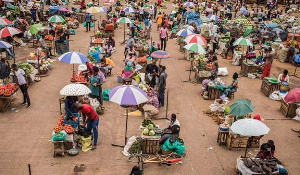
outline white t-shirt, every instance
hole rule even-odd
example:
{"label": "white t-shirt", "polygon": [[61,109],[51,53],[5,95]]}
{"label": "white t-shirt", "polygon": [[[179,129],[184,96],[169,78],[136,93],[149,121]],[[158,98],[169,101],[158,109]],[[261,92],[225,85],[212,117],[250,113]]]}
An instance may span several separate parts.
{"label": "white t-shirt", "polygon": [[27,84],[25,77],[25,73],[24,70],[20,69],[19,68],[16,72],[15,70],[15,74],[18,80],[18,84],[21,85]]}
{"label": "white t-shirt", "polygon": [[175,125],[179,126],[180,128],[180,123],[176,118],[176,121],[172,124],[170,124],[171,127]]}

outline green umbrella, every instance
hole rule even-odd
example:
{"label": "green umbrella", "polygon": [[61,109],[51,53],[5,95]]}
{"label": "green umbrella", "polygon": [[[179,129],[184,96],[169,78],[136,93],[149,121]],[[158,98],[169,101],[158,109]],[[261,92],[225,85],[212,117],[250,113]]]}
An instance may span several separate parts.
{"label": "green umbrella", "polygon": [[243,116],[250,113],[254,111],[255,108],[251,101],[252,100],[246,99],[239,99],[228,108],[230,108],[230,112],[229,113],[236,116]]}
{"label": "green umbrella", "polygon": [[248,39],[241,37],[240,38],[236,40],[233,44],[235,47],[236,45],[243,46],[253,46],[253,43]]}
{"label": "green umbrella", "polygon": [[35,24],[31,26],[30,29],[30,33],[34,35],[35,34],[36,34],[41,30],[42,26],[42,24]]}
{"label": "green umbrella", "polygon": [[47,20],[51,23],[61,23],[65,22],[65,20],[62,16],[56,15],[52,16]]}
{"label": "green umbrella", "polygon": [[7,8],[9,8],[13,10],[17,9],[16,8],[15,6],[10,3],[7,3]]}
{"label": "green umbrella", "polygon": [[122,17],[118,19],[117,22],[120,23],[124,23],[124,41],[125,39],[125,27],[126,29],[125,23],[129,23],[129,24],[133,22],[133,20],[132,22],[129,18],[125,17]]}

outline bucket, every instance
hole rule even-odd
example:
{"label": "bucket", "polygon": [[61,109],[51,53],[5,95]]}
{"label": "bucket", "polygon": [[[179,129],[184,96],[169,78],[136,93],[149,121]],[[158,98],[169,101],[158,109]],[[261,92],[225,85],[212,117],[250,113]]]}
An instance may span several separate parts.
{"label": "bucket", "polygon": [[119,83],[123,83],[123,79],[122,76],[118,75],[117,76],[117,82]]}

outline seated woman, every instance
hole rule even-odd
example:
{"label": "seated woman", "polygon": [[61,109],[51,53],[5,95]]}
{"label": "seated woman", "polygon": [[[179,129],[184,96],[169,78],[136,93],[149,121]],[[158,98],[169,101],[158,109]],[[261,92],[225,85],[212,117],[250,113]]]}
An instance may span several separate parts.
{"label": "seated woman", "polygon": [[122,71],[122,78],[125,79],[130,79],[134,72],[133,68],[132,67],[132,63],[131,62],[127,62],[126,65]]}
{"label": "seated woman", "polygon": [[289,83],[289,79],[288,70],[286,69],[282,72],[284,73],[282,73],[278,76],[278,80],[281,84],[288,85]]}
{"label": "seated woman", "polygon": [[256,157],[256,158],[267,159],[272,159],[274,157],[275,149],[275,145],[273,141],[274,140],[268,140],[268,142],[267,143],[263,143],[260,148],[260,150]]}
{"label": "seated woman", "polygon": [[208,78],[203,80],[202,83],[202,87],[201,94],[203,97],[205,91],[206,93],[207,91],[208,83],[212,81],[214,81],[215,77],[216,76],[211,76]]}
{"label": "seated woman", "polygon": [[161,135],[160,144],[163,144],[167,139],[171,137],[175,137],[175,138],[179,137],[180,127],[180,123],[176,118],[176,114],[173,113],[171,116],[171,120],[170,124],[168,128],[164,129],[163,133]]}
{"label": "seated woman", "polygon": [[127,50],[126,57],[125,61],[128,62],[132,62],[130,63],[134,64],[136,57],[136,53],[133,47],[132,46]]}
{"label": "seated woman", "polygon": [[237,92],[238,86],[238,75],[236,72],[234,73],[232,79],[233,77],[233,82],[225,89],[224,90],[224,94],[222,94],[226,96],[224,97],[228,97],[229,94],[233,92]]}

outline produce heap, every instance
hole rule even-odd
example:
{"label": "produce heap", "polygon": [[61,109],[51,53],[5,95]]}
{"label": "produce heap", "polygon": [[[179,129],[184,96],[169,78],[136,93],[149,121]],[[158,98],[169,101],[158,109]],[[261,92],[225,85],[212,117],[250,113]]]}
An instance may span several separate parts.
{"label": "produce heap", "polygon": [[145,118],[142,123],[142,125],[144,128],[142,131],[143,135],[151,136],[155,136],[155,132],[154,129],[156,128],[156,124],[151,121],[153,120],[146,118]]}
{"label": "produce heap", "polygon": [[70,78],[71,83],[72,82],[87,83],[87,79],[86,79],[81,72],[79,75],[78,75],[74,70],[73,73]]}
{"label": "produce heap", "polygon": [[33,72],[34,68],[31,64],[27,63],[20,63],[19,65],[18,63],[18,68],[22,69],[23,71],[24,69],[25,74],[28,75]]}
{"label": "produce heap", "polygon": [[7,85],[0,85],[0,96],[9,97],[15,93],[18,89],[18,85],[14,83],[10,84],[10,83],[5,84]]}

